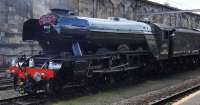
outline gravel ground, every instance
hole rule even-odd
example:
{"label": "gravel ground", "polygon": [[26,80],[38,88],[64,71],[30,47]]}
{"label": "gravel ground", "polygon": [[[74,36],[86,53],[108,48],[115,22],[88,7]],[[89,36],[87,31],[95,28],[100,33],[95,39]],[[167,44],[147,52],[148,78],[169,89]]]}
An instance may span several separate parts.
{"label": "gravel ground", "polygon": [[[127,101],[127,99],[135,100],[135,96],[140,96],[140,100],[142,98],[144,98],[142,94],[148,93],[149,94],[153,91],[159,90],[163,88],[169,87],[176,84],[185,82],[187,80],[197,78],[200,74],[200,69],[196,69],[198,70],[189,71],[184,73],[177,74],[173,76],[161,79],[149,80],[143,81],[143,82],[138,84],[134,84],[131,86],[126,87],[118,89],[115,89],[108,91],[101,92],[93,95],[83,96],[71,98],[70,99],[68,98],[59,100],[55,100],[48,103],[48,105],[103,105],[118,104],[114,102],[118,102],[120,103],[123,99],[123,103],[129,102],[133,102],[129,100]],[[137,98],[138,100],[138,97]]]}

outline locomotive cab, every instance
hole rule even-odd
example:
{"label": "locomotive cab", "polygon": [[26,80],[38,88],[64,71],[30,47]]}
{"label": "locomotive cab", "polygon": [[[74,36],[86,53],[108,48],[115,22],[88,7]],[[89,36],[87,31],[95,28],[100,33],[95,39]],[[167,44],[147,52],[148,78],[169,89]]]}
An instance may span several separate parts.
{"label": "locomotive cab", "polygon": [[172,27],[166,25],[154,23],[152,26],[153,28],[154,26],[154,33],[157,41],[159,53],[159,59],[168,59],[172,57],[173,55],[173,45],[174,41],[175,33],[176,30]]}

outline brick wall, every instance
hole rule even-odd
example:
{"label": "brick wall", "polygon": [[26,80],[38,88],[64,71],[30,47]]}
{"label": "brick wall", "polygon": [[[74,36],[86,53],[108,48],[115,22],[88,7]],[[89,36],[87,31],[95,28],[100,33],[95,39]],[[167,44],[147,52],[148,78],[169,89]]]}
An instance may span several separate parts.
{"label": "brick wall", "polygon": [[39,49],[40,49],[38,45],[36,44],[35,43],[34,48],[28,43],[24,43],[22,40],[21,34],[24,21],[25,21],[28,19],[33,17],[32,8],[32,1],[30,0],[0,0],[0,14],[1,12],[0,19],[0,67],[3,66],[8,65],[10,61],[12,58],[24,53],[30,53],[30,51],[22,52],[25,50]]}

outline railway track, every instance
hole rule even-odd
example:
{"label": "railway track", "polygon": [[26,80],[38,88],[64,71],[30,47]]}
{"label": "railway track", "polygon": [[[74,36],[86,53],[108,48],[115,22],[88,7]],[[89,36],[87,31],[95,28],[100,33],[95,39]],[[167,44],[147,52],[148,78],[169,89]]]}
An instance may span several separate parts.
{"label": "railway track", "polygon": [[[184,78],[186,75],[185,76],[181,75],[180,77],[176,78],[179,82],[175,83],[172,85],[166,85],[165,87],[151,91],[148,92],[137,96],[130,97],[126,99],[122,100],[118,102],[114,102],[112,105],[147,105],[170,105],[193,93],[199,90],[200,90],[200,79],[199,74],[193,74],[187,79],[182,80],[184,81],[180,81],[178,80]],[[175,80],[171,80],[171,79],[167,82],[177,81]],[[161,85],[162,82],[158,83]],[[196,71],[195,73],[197,73]]]}
{"label": "railway track", "polygon": [[166,104],[167,105],[168,103],[172,103],[176,101],[178,100],[176,99],[180,99],[194,92],[199,90],[200,88],[200,84],[193,86],[190,88],[185,89],[179,92],[173,94],[160,99],[155,101],[149,104],[152,105],[165,105]]}
{"label": "railway track", "polygon": [[0,71],[0,91],[7,90],[7,89],[11,89],[13,87],[13,83],[12,85],[13,81],[10,77],[9,79],[7,78],[6,77],[5,71],[1,70],[3,71]]}
{"label": "railway track", "polygon": [[0,84],[5,84],[12,83],[14,81],[11,79],[1,79],[0,82]]}
{"label": "railway track", "polygon": [[13,87],[13,80],[11,79],[1,79],[0,82],[0,91],[10,89]]}
{"label": "railway track", "polygon": [[0,71],[0,79],[5,78],[5,71]]}
{"label": "railway track", "polygon": [[45,93],[38,93],[40,94],[30,95],[26,95],[15,97],[2,100],[0,100],[0,105],[44,105],[47,100],[47,99],[44,94]]}

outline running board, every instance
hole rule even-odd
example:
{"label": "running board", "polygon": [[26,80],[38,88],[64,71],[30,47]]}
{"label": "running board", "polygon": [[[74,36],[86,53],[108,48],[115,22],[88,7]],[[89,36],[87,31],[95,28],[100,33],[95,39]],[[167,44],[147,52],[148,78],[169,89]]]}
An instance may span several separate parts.
{"label": "running board", "polygon": [[135,70],[141,68],[140,66],[135,66],[137,67],[129,67],[118,69],[114,69],[112,70],[108,69],[98,70],[94,70],[93,73],[108,73],[119,72],[126,71]]}

